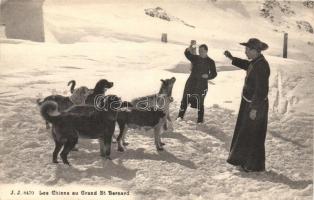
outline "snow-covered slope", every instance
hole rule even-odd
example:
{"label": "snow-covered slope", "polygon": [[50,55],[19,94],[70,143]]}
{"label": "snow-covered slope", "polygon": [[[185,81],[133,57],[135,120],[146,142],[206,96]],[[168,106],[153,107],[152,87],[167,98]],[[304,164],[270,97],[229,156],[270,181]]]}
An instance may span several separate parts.
{"label": "snow-covered slope", "polygon": [[[313,41],[313,34],[296,30],[296,26],[290,28],[282,27],[272,23],[266,18],[260,16],[262,5],[262,1],[212,1],[199,0],[196,4],[194,1],[144,1],[136,0],[129,3],[122,1],[106,1],[105,3],[101,1],[86,4],[79,1],[72,0],[73,4],[63,3],[67,1],[50,1],[48,0],[44,7],[45,12],[46,32],[51,36],[52,40],[56,39],[60,42],[64,43],[85,42],[92,41],[97,42],[109,37],[137,41],[141,42],[154,40],[159,41],[162,33],[167,32],[170,42],[187,44],[191,39],[195,39],[200,43],[208,43],[210,48],[229,48],[237,50],[242,48],[235,45],[235,42],[245,41],[251,37],[263,38],[271,47],[267,54],[277,56],[282,55],[283,37],[282,31],[289,32],[289,57],[295,59],[300,59],[313,60],[311,53],[314,49],[313,45],[306,44]],[[158,6],[164,9],[169,15],[177,17],[196,27],[192,28],[176,21],[167,21],[147,16],[144,10],[148,8],[153,8]],[[295,24],[297,20],[313,21],[314,16],[312,10],[306,7],[300,2],[295,2],[290,5],[294,10],[296,14],[290,19],[286,19]],[[69,7],[66,5],[71,5],[71,11],[69,12]]]}
{"label": "snow-covered slope", "polygon": [[[289,60],[280,58],[281,50],[282,34],[271,30],[275,26],[259,16],[257,3],[248,3],[238,2],[232,8],[230,2],[190,1],[175,2],[161,1],[108,2],[104,4],[86,4],[78,0],[71,4],[59,1],[46,1],[45,10],[46,29],[52,38],[50,42],[41,44],[18,40],[0,39],[0,183],[9,183],[44,184],[51,187],[75,185],[98,185],[97,189],[110,187],[119,188],[131,192],[136,199],[313,199],[313,103],[314,95],[312,91],[313,86],[314,68],[311,54],[313,50],[311,46],[305,46],[313,35],[296,31],[290,34]],[[125,153],[118,153],[114,144],[112,152],[113,161],[105,161],[99,155],[97,142],[92,140],[79,140],[79,152],[71,152],[70,159],[73,167],[51,164],[51,155],[54,145],[37,108],[36,99],[54,93],[69,95],[69,89],[65,83],[74,78],[78,84],[92,88],[98,79],[105,78],[114,82],[114,87],[107,92],[118,95],[126,100],[157,92],[160,85],[160,79],[175,76],[177,80],[173,90],[174,102],[171,106],[171,117],[175,119],[190,65],[183,55],[184,49],[191,39],[209,44],[209,54],[217,63],[218,77],[209,83],[209,91],[206,100],[205,121],[203,125],[195,125],[196,111],[189,108],[185,122],[174,122],[174,131],[163,134],[162,139],[166,144],[164,152],[157,153],[153,144],[153,133],[136,130],[129,132],[127,139],[130,143]],[[270,109],[269,126],[266,144],[267,172],[246,174],[238,171],[225,162],[231,141],[240,99],[241,90],[245,73],[231,66],[229,62],[222,54],[225,49],[231,50],[234,55],[244,57],[243,49],[238,43],[254,36],[259,37],[270,44],[270,49],[264,53],[271,66],[270,91]],[[169,22],[145,15],[144,8],[151,8],[160,6],[173,15],[195,26],[194,29],[181,23]],[[162,32],[167,32],[170,42],[166,44],[159,42]]]}

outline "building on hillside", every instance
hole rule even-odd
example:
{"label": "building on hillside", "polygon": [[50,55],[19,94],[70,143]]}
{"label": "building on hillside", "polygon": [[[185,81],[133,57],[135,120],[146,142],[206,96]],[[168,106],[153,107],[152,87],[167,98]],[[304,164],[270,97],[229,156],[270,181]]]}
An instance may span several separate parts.
{"label": "building on hillside", "polygon": [[4,29],[4,33],[7,38],[29,40],[39,42],[44,42],[45,40],[44,28],[43,11],[43,6],[44,0],[0,0],[0,38],[1,36],[1,29]]}

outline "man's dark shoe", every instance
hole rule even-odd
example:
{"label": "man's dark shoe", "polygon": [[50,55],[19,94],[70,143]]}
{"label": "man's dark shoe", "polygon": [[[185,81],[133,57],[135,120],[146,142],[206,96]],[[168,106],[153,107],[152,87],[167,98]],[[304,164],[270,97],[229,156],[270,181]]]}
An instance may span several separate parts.
{"label": "man's dark shoe", "polygon": [[183,117],[178,116],[176,119],[176,121],[183,121]]}
{"label": "man's dark shoe", "polygon": [[251,172],[261,172],[265,171],[265,169],[257,170],[248,169],[248,168],[243,165],[241,165],[241,167],[243,170],[243,171],[248,173]]}
{"label": "man's dark shoe", "polygon": [[180,118],[183,119],[184,117],[185,111],[179,111],[178,117],[176,118]]}
{"label": "man's dark shoe", "polygon": [[203,123],[204,121],[204,119],[202,118],[198,118],[197,121],[197,123]]}

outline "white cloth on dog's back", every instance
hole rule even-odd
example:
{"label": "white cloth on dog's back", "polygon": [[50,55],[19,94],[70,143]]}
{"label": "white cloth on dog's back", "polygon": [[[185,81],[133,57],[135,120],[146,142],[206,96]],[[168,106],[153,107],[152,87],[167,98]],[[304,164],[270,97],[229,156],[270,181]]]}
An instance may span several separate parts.
{"label": "white cloth on dog's back", "polygon": [[81,87],[79,88],[74,90],[74,91],[70,97],[69,97],[72,103],[76,105],[85,104],[85,101],[88,95],[94,92],[92,91],[94,90],[90,90],[86,87]]}

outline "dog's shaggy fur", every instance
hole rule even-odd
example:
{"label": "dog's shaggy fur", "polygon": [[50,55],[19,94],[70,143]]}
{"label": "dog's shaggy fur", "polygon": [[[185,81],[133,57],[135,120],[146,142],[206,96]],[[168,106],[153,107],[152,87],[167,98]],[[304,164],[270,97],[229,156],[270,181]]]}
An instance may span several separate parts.
{"label": "dog's shaggy fur", "polygon": [[176,80],[174,77],[170,79],[162,80],[162,84],[159,93],[155,95],[152,95],[135,99],[129,104],[132,106],[130,111],[122,111],[118,113],[117,121],[120,129],[120,133],[117,139],[118,145],[118,151],[124,151],[123,145],[127,144],[124,139],[128,128],[137,128],[154,129],[154,135],[156,148],[158,151],[163,150],[164,143],[161,142],[160,134],[161,134],[163,128],[168,130],[167,120],[171,121],[169,114],[169,104],[173,101],[172,94],[172,89]]}
{"label": "dog's shaggy fur", "polygon": [[122,104],[120,98],[114,95],[109,95],[105,99],[106,110],[99,110],[90,105],[81,105],[72,107],[66,111],[60,112],[58,110],[58,104],[53,101],[46,101],[41,106],[41,114],[44,119],[52,124],[52,133],[55,144],[55,148],[53,152],[53,163],[58,163],[57,158],[60,150],[63,146],[63,149],[60,155],[64,164],[69,164],[67,157],[70,151],[71,151],[78,141],[78,137],[93,139],[99,139],[101,155],[109,159],[110,159],[110,155],[112,136],[114,133],[117,113]]}
{"label": "dog's shaggy fur", "polygon": [[[58,104],[58,108],[59,112],[64,111],[74,105],[87,104],[93,105],[95,96],[100,95],[104,95],[105,91],[110,88],[113,87],[113,83],[108,81],[105,79],[100,79],[96,84],[94,89],[90,90],[86,87],[81,87],[75,90],[74,89],[75,85],[75,81],[71,81],[67,84],[71,84],[71,92],[73,92],[72,96],[67,97],[60,95],[51,95],[45,98],[41,101],[39,98],[36,103],[40,106],[42,104],[47,101],[53,101],[57,103]],[[49,129],[49,124],[46,120],[46,128]]]}
{"label": "dog's shaggy fur", "polygon": [[76,89],[75,90],[76,82],[75,80],[72,80],[68,82],[68,86],[70,86],[70,91],[72,95],[69,97],[73,104],[77,105],[84,104],[85,104],[85,99],[86,101],[87,96],[93,93],[93,90],[89,89],[85,86],[82,86]]}

